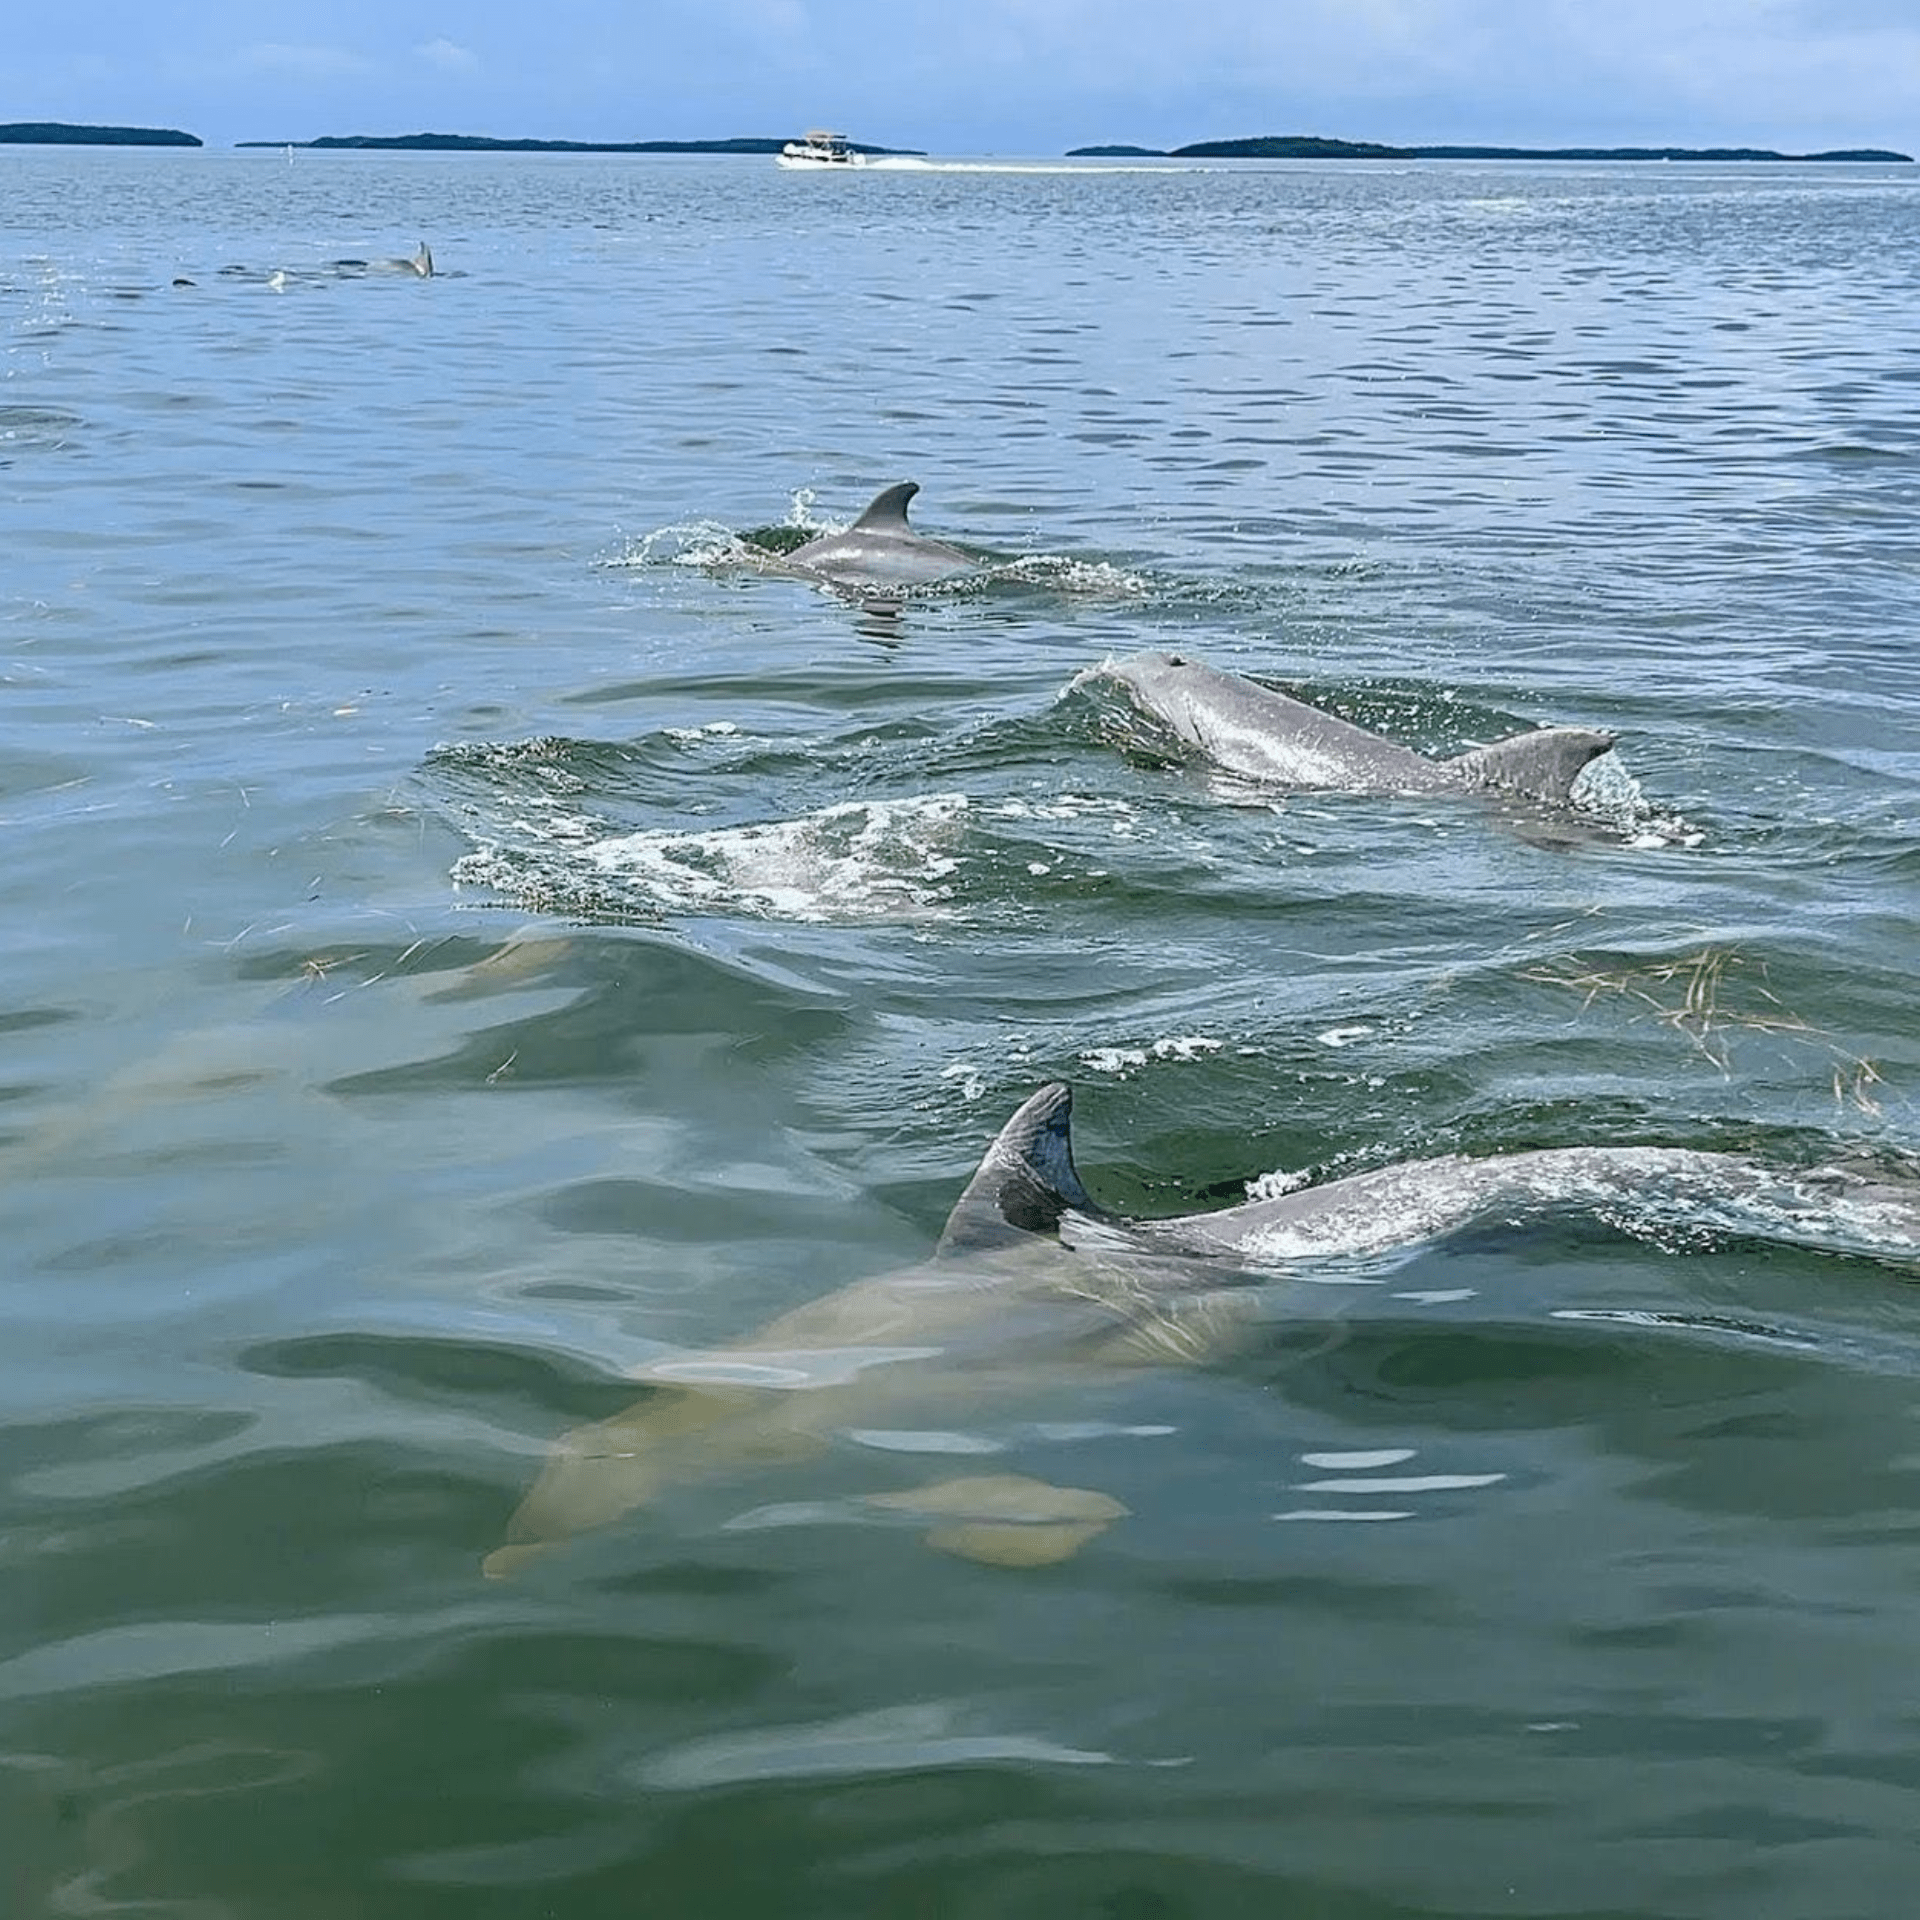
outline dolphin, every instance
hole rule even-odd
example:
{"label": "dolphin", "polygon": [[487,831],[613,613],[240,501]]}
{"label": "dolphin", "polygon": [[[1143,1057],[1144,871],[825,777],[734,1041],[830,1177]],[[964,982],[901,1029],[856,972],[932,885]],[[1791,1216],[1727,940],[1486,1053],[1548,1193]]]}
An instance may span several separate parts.
{"label": "dolphin", "polygon": [[841,585],[893,588],[933,584],[979,570],[982,561],[957,547],[916,533],[907,522],[907,504],[920,488],[910,479],[890,486],[878,493],[854,523],[842,532],[822,534],[786,554],[779,565]]}
{"label": "dolphin", "polygon": [[[872,1445],[877,1435],[928,1431],[927,1416],[949,1407],[964,1422],[995,1394],[1069,1391],[1092,1370],[1208,1361],[1241,1346],[1271,1309],[1269,1281],[1317,1260],[1380,1253],[1433,1240],[1479,1218],[1584,1206],[1641,1231],[1703,1226],[1819,1248],[1920,1260],[1920,1186],[1896,1187],[1841,1169],[1782,1172],[1732,1154],[1672,1147],[1572,1147],[1481,1157],[1453,1155],[1389,1166],[1211,1212],[1136,1220],[1105,1211],[1087,1191],[1073,1161],[1070,1088],[1054,1081],[1031,1095],[1000,1130],[954,1207],[930,1261],[851,1284],[780,1316],[747,1338],[712,1351],[679,1353],[633,1371],[652,1391],[628,1410],[563,1435],[482,1567],[491,1578],[509,1574],[577,1531],[610,1523],[673,1487],[818,1455],[837,1440]],[[1035,1566],[1067,1557],[1126,1511],[1106,1494],[1010,1475],[974,1476],[797,1510],[804,1519],[910,1516],[932,1521],[929,1545],[993,1564]]]}
{"label": "dolphin", "polygon": [[1145,652],[1087,669],[1071,685],[1111,684],[1123,689],[1137,707],[1223,769],[1275,787],[1403,795],[1481,791],[1508,792],[1550,804],[1566,804],[1578,773],[1616,744],[1612,733],[1573,727],[1541,728],[1439,761],[1241,676],[1213,669],[1177,653]]}
{"label": "dolphin", "polygon": [[432,254],[426,242],[422,239],[415,255],[410,257],[392,257],[369,260],[354,258],[343,258],[332,263],[336,269],[353,272],[396,272],[409,274],[422,278],[433,277],[435,270]]}

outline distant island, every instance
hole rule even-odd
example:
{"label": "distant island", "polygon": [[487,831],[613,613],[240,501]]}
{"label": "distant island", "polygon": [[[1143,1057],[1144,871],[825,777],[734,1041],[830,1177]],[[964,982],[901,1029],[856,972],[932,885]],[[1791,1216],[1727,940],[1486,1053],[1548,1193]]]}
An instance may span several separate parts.
{"label": "distant island", "polygon": [[1106,145],[1073,149],[1067,157],[1252,158],[1531,160],[1770,162],[1912,162],[1912,155],[1883,149],[1852,149],[1793,155],[1759,148],[1616,148],[1580,147],[1537,149],[1483,145],[1392,146],[1378,143],[1295,135],[1204,141],[1167,150],[1128,145]]}
{"label": "distant island", "polygon": [[205,144],[196,136],[179,130],[79,125],[60,123],[0,123],[0,143],[23,144],[199,147]]}
{"label": "distant island", "polygon": [[[1283,135],[1204,141],[1167,149],[1117,143],[1074,148],[1068,158],[1269,159],[1785,162],[1913,163],[1913,156],[1893,150],[1869,148],[1790,154],[1762,148],[1604,147],[1529,148],[1458,144],[1405,146],[1302,135]],[[778,155],[794,136],[756,136],[698,140],[580,141],[423,132],[399,135],[328,135],[305,141],[251,140],[235,143],[239,148],[272,149],[482,152]],[[0,124],[0,144],[203,147],[200,137],[173,129],[23,122]],[[925,157],[922,149],[896,149],[850,141],[853,151],[874,156]]]}
{"label": "distant island", "polygon": [[[796,136],[780,137],[749,137],[688,141],[591,142],[434,133],[389,136],[324,136],[308,141],[242,141],[237,147],[284,149],[290,147],[312,150],[393,150],[594,153],[667,153],[777,155]],[[849,142],[854,152],[885,155],[915,152]]]}

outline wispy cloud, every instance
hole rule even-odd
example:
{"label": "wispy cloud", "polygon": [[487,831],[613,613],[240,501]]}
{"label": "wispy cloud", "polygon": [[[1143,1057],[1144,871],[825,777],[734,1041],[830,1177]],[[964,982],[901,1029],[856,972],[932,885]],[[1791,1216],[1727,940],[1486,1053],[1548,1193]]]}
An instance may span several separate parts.
{"label": "wispy cloud", "polygon": [[258,43],[240,50],[232,64],[240,73],[303,80],[330,80],[367,77],[377,71],[373,62],[347,49],[327,46],[277,43]]}
{"label": "wispy cloud", "polygon": [[474,51],[441,36],[412,49],[416,58],[449,75],[466,75],[479,73],[481,64],[479,57]]}

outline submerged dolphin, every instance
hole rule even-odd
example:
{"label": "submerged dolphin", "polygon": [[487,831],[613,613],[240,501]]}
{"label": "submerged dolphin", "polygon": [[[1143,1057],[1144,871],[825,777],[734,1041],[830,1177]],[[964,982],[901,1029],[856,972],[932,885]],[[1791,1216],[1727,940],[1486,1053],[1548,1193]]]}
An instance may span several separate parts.
{"label": "submerged dolphin", "polygon": [[1539,728],[1440,762],[1239,675],[1218,671],[1175,653],[1148,652],[1105,663],[1078,675],[1073,685],[1109,683],[1123,689],[1137,706],[1224,770],[1279,787],[1387,794],[1505,791],[1557,805],[1567,802],[1574,780],[1589,763],[1612,749],[1616,738],[1608,732],[1570,727]]}
{"label": "submerged dolphin", "polygon": [[981,560],[957,547],[918,534],[907,523],[907,504],[920,488],[911,480],[892,485],[878,493],[856,521],[843,531],[820,535],[785,555],[780,565],[840,584],[891,587],[932,584],[980,569]]}
{"label": "submerged dolphin", "polygon": [[[1654,1147],[1564,1148],[1482,1158],[1450,1156],[1392,1166],[1213,1212],[1147,1221],[1109,1215],[1088,1194],[1073,1163],[1069,1088],[1053,1082],[1028,1098],[997,1136],[954,1208],[930,1262],[853,1284],[783,1315],[741,1342],[637,1369],[656,1390],[627,1411],[564,1435],[484,1568],[497,1578],[578,1531],[612,1521],[673,1486],[818,1454],[837,1437],[867,1442],[948,1406],[963,1420],[994,1394],[1052,1392],[1078,1370],[1209,1360],[1243,1342],[1269,1296],[1254,1281],[1306,1260],[1380,1252],[1433,1239],[1484,1215],[1582,1205],[1644,1230],[1687,1224],[1848,1251],[1920,1258],[1920,1189],[1877,1184],[1845,1171],[1777,1172],[1733,1154]],[[935,1522],[929,1543],[972,1558],[1029,1566],[1066,1557],[1125,1511],[1107,1495],[997,1474],[800,1510],[805,1518],[906,1514]]]}

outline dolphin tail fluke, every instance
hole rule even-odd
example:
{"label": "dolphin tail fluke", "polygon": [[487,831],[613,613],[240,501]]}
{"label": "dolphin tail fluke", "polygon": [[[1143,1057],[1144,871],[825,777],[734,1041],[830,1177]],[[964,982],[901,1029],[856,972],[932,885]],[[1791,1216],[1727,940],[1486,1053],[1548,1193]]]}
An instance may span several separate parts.
{"label": "dolphin tail fluke", "polygon": [[849,530],[886,531],[897,534],[910,531],[907,516],[907,504],[919,490],[918,483],[911,480],[893,484],[876,495]]}
{"label": "dolphin tail fluke", "polygon": [[435,270],[431,252],[426,242],[422,240],[414,257],[410,263],[416,273],[421,277],[432,277]]}
{"label": "dolphin tail fluke", "polygon": [[507,1523],[505,1541],[482,1561],[486,1578],[506,1578],[575,1534],[604,1525],[649,1502],[667,1483],[697,1478],[704,1472],[752,1458],[768,1444],[750,1425],[728,1437],[730,1444],[712,1444],[708,1431],[735,1417],[748,1397],[737,1393],[675,1390],[654,1393],[612,1417],[575,1428],[556,1441],[536,1481]]}
{"label": "dolphin tail fluke", "polygon": [[1023,1234],[1053,1233],[1068,1210],[1098,1218],[1100,1212],[1084,1189],[1073,1163],[1070,1131],[1071,1089],[1055,1081],[1031,1096],[1002,1128],[950,1215],[937,1250],[941,1255],[1008,1242]]}
{"label": "dolphin tail fluke", "polygon": [[550,1548],[551,1542],[505,1544],[487,1554],[481,1562],[483,1577],[492,1580],[503,1580],[513,1577],[527,1565],[543,1556]]}
{"label": "dolphin tail fluke", "polygon": [[965,1476],[907,1492],[866,1496],[866,1504],[934,1521],[924,1540],[933,1549],[983,1564],[1011,1568],[1027,1568],[1058,1564],[1129,1512],[1121,1502],[1096,1490],[1058,1486],[1026,1476],[1011,1475]]}
{"label": "dolphin tail fluke", "polygon": [[1590,762],[1614,748],[1615,736],[1604,731],[1558,726],[1528,732],[1461,755],[1448,763],[1475,785],[1506,790],[1549,802],[1565,802],[1576,777]]}

